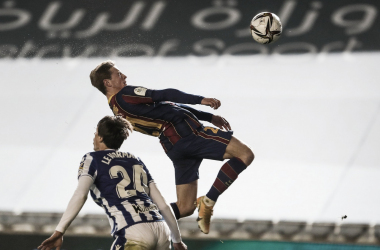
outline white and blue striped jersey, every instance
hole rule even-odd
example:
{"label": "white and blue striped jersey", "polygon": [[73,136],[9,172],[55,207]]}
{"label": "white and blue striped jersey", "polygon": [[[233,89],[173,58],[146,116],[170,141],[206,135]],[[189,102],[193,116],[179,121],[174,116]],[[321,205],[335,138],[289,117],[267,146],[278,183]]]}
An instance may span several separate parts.
{"label": "white and blue striped jersey", "polygon": [[149,183],[154,181],[144,163],[140,159],[129,153],[125,153],[114,150],[104,150],[102,151],[90,152],[83,157],[78,172],[78,178],[85,176],[89,176],[95,181],[90,189],[90,193],[93,199],[99,206],[103,207],[109,219],[111,227],[111,235],[120,230],[139,223],[152,222],[163,220],[158,208],[153,202],[149,196]]}

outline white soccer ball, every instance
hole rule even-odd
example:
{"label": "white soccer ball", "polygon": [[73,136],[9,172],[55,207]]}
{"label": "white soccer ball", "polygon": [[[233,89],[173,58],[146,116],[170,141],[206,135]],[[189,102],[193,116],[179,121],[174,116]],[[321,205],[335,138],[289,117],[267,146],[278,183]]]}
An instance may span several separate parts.
{"label": "white soccer ball", "polygon": [[259,43],[264,44],[268,44],[274,42],[280,38],[282,31],[282,25],[280,20],[278,16],[273,13],[267,12],[263,12],[258,14],[252,19],[250,27],[253,39]]}

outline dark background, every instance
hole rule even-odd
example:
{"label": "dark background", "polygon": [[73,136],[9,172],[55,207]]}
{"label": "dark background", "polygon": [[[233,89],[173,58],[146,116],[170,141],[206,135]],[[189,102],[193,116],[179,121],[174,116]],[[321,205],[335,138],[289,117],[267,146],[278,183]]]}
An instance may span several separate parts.
{"label": "dark background", "polygon": [[[313,49],[319,52],[326,50],[333,52],[348,50],[353,51],[376,51],[380,49],[379,17],[380,1],[374,0],[323,0],[319,1],[301,0],[270,1],[262,0],[218,0],[168,1],[134,0],[127,1],[115,0],[88,0],[84,1],[68,0],[62,1],[41,0],[37,1],[11,1],[3,2],[3,7],[0,11],[0,58],[35,57],[48,58],[71,57],[146,56],[181,56],[194,55],[198,56],[230,54],[235,55],[265,53],[301,53]],[[252,18],[261,11],[269,11],[280,15],[284,25],[284,31],[280,40],[270,45],[260,45],[252,40],[248,27]],[[110,26],[84,35],[83,31],[89,30],[96,22],[97,18],[108,14],[107,20],[101,23]],[[125,17],[130,18],[130,23],[124,26],[120,26]],[[193,20],[198,17],[204,24],[195,24]],[[16,26],[22,15],[27,20]],[[71,19],[76,15],[80,15],[77,20]],[[331,43],[338,43],[333,46],[325,46]],[[135,17],[130,13],[135,10]],[[341,22],[335,20],[340,16]],[[235,14],[236,20],[230,16]],[[155,10],[156,18],[152,17]],[[202,13],[207,13],[201,18]]]}

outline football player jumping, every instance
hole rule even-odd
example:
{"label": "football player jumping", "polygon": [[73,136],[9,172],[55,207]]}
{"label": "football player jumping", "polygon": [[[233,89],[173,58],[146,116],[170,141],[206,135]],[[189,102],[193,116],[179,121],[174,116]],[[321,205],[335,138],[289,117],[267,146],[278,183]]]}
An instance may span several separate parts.
{"label": "football player jumping", "polygon": [[[107,97],[109,105],[115,115],[121,115],[132,123],[134,130],[149,135],[159,137],[161,145],[173,163],[175,170],[175,177],[177,196],[177,203],[170,203],[177,219],[191,215],[198,207],[198,224],[202,232],[208,234],[210,226],[210,220],[215,203],[220,195],[237,179],[238,175],[250,165],[254,158],[252,150],[245,144],[232,135],[231,128],[227,120],[220,116],[194,109],[184,104],[201,104],[216,109],[220,108],[221,102],[214,98],[206,98],[202,96],[189,94],[173,89],[154,90],[138,86],[129,86],[126,82],[126,77],[116,66],[113,61],[105,61],[98,65],[90,74],[91,83]],[[221,168],[214,183],[207,194],[197,199],[197,189],[199,174],[198,169],[203,159],[221,160],[229,159]],[[200,121],[208,121],[218,128],[212,127],[204,127]]]}

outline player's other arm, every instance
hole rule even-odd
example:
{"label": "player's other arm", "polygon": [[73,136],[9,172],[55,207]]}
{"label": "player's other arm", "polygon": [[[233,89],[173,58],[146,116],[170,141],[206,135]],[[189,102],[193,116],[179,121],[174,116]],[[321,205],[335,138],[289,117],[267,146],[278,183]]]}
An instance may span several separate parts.
{"label": "player's other arm", "polygon": [[149,185],[150,192],[150,196],[155,204],[157,205],[169,228],[171,232],[174,250],[186,250],[187,246],[182,242],[181,235],[178,226],[177,221],[172,210],[171,209],[170,205],[167,203],[154,182],[150,182]]}
{"label": "player's other arm", "polygon": [[67,207],[54,233],[49,238],[42,242],[38,249],[43,250],[48,250],[56,248],[58,250],[59,250],[62,244],[63,239],[63,235],[71,223],[75,218],[87,200],[87,196],[91,186],[93,183],[93,179],[88,176],[83,176],[79,178],[78,185],[72,197],[69,202]]}
{"label": "player's other arm", "polygon": [[215,126],[226,131],[231,130],[231,127],[228,121],[224,118],[218,115],[214,115],[210,113],[198,110],[183,104],[176,104],[179,106],[190,111],[192,113],[200,120],[209,122],[213,124]]}
{"label": "player's other arm", "polygon": [[210,122],[211,123],[213,115],[214,114],[206,112],[199,110],[198,110],[187,105],[183,104],[176,103],[176,105],[177,105],[189,111],[193,114],[198,118],[198,120]]}

